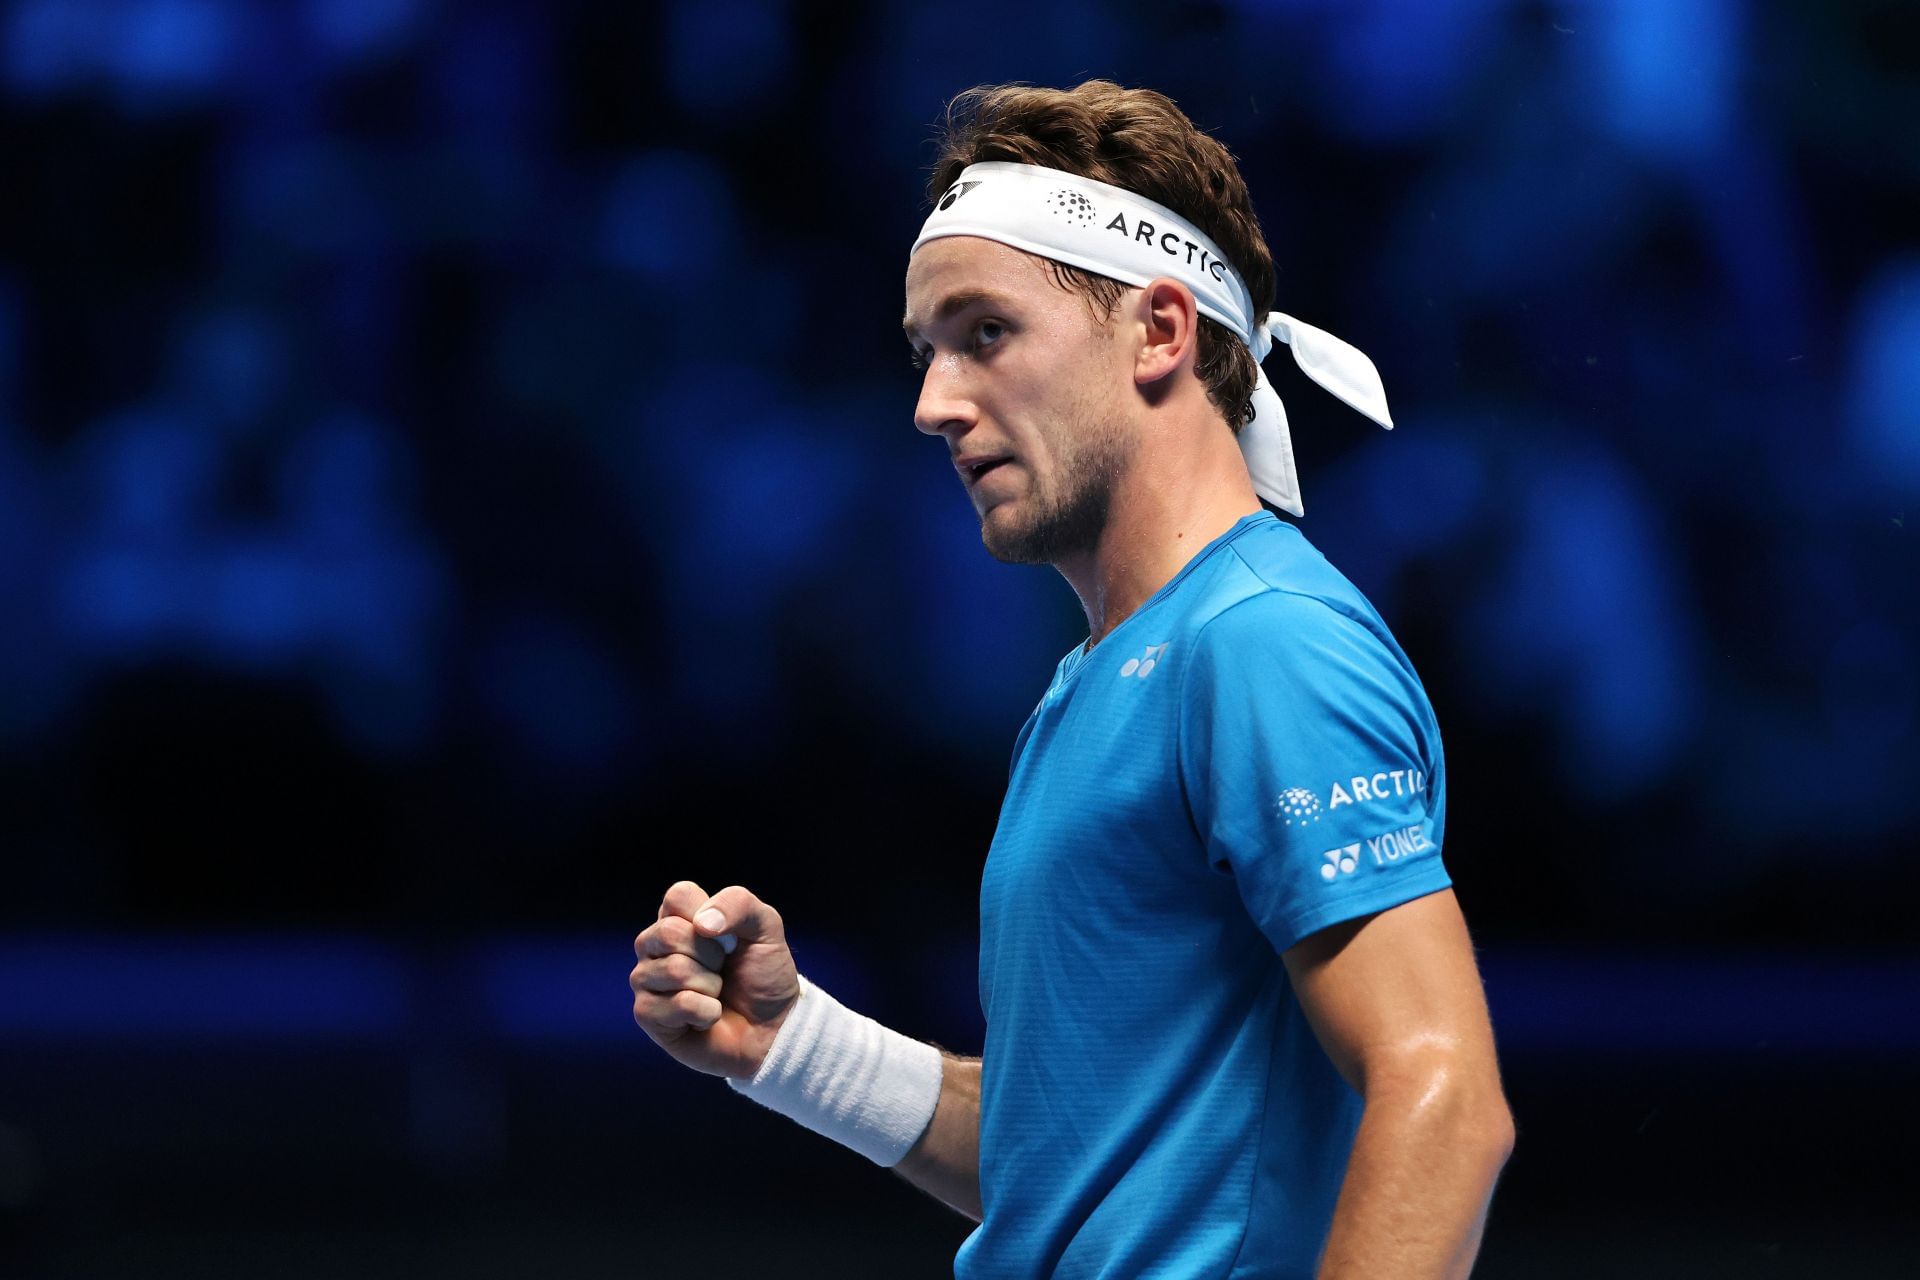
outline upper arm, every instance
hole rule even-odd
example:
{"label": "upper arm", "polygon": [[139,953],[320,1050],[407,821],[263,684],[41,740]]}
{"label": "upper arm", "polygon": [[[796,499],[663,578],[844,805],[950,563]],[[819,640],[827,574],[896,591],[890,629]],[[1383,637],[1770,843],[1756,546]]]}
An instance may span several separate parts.
{"label": "upper arm", "polygon": [[1430,1090],[1439,1074],[1490,1104],[1503,1101],[1489,1015],[1466,924],[1450,887],[1367,916],[1345,921],[1314,933],[1282,954],[1300,1005],[1331,1060],[1356,1091],[1367,1097],[1398,1086]]}

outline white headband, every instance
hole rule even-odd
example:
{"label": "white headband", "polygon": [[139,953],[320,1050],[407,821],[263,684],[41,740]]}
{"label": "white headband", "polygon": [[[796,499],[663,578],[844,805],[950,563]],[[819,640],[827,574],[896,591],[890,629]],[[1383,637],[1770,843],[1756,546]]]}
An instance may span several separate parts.
{"label": "white headband", "polygon": [[[1256,324],[1253,301],[1244,283],[1213,242],[1183,217],[1130,191],[1059,170],[1014,162],[985,162],[969,165],[934,207],[909,254],[935,238],[973,235],[1140,287],[1159,277],[1175,278],[1192,289],[1199,313],[1227,327],[1251,348],[1258,368],[1277,339],[1288,344],[1305,375],[1384,427],[1393,427],[1378,372],[1367,355],[1335,336],[1277,311]],[[1261,369],[1252,398],[1254,415],[1237,437],[1258,495],[1296,516],[1304,516],[1284,408]]]}

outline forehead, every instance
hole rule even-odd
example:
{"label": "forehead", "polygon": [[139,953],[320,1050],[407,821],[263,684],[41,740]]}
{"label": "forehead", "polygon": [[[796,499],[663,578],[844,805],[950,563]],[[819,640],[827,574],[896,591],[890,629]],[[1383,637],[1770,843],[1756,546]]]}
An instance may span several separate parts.
{"label": "forehead", "polygon": [[1046,306],[1050,292],[1041,258],[993,241],[971,236],[950,236],[928,242],[911,258],[905,279],[906,311],[902,324],[910,336],[927,328],[951,312],[954,300],[974,301],[984,294],[1001,301]]}

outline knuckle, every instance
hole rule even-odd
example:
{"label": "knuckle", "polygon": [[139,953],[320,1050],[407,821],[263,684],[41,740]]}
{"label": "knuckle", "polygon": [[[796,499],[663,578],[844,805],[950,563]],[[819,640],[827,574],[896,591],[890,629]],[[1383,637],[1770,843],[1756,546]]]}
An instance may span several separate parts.
{"label": "knuckle", "polygon": [[722,891],[726,898],[718,894],[714,897],[722,906],[730,920],[737,920],[747,914],[756,915],[768,923],[777,925],[780,920],[779,914],[771,905],[743,886],[733,885]]}

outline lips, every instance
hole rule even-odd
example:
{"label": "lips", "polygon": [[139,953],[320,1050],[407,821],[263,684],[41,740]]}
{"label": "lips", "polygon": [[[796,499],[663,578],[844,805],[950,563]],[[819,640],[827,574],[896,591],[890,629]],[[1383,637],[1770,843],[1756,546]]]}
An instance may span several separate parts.
{"label": "lips", "polygon": [[1013,459],[1006,456],[979,456],[981,457],[954,459],[954,465],[964,481],[970,484],[998,466]]}

